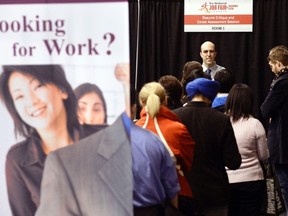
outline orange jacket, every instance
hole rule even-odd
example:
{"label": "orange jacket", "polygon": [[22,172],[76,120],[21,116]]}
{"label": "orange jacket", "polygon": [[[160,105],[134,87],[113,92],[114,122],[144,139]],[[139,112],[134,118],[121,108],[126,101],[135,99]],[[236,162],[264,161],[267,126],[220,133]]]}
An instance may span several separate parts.
{"label": "orange jacket", "polygon": [[[182,172],[186,173],[191,170],[192,163],[194,155],[194,148],[195,142],[192,138],[186,127],[183,125],[175,114],[165,106],[161,106],[159,112],[156,116],[159,127],[166,141],[177,160],[177,165],[180,165]],[[192,197],[192,193],[189,185],[187,180],[185,176],[181,175],[179,171],[177,171],[179,182],[181,189],[179,193],[181,195]],[[148,115],[148,122],[146,128],[151,131],[158,135],[153,118]],[[147,115],[144,107],[140,114],[140,119],[135,124],[142,127],[145,123],[148,113]]]}

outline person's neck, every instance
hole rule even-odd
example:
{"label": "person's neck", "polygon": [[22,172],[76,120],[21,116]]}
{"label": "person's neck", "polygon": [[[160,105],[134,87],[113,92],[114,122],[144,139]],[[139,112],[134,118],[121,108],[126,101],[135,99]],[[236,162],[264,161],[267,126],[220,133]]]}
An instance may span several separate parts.
{"label": "person's neck", "polygon": [[204,65],[208,68],[214,67],[213,66],[217,63],[215,61],[211,64],[205,64],[204,62]]}
{"label": "person's neck", "polygon": [[280,72],[275,73],[275,76],[278,77],[282,75],[283,74],[288,72],[288,66],[284,66],[278,71]]}
{"label": "person's neck", "polygon": [[190,100],[193,102],[203,102],[210,106],[211,105],[211,101],[205,97],[201,95],[196,95]]}
{"label": "person's neck", "polygon": [[73,139],[70,136],[66,124],[65,126],[59,127],[49,130],[38,130],[38,133],[41,139],[42,143],[42,147],[45,153],[46,154],[50,153],[50,152],[55,150],[69,145],[73,143]]}

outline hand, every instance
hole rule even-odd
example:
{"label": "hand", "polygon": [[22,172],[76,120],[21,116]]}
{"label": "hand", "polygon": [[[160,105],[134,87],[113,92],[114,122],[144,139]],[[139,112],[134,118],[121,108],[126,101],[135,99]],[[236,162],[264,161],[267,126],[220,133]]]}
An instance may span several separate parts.
{"label": "hand", "polygon": [[130,64],[128,63],[118,63],[115,67],[115,76],[117,80],[122,82],[127,85],[128,84],[129,86],[130,82]]}

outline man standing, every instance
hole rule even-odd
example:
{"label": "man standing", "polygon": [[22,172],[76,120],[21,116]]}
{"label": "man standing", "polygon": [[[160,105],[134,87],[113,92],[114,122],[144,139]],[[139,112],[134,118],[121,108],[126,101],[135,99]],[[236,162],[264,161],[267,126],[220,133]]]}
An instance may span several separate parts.
{"label": "man standing", "polygon": [[261,111],[264,118],[269,119],[268,136],[268,145],[270,153],[270,162],[274,165],[275,169],[275,173],[278,178],[285,203],[286,210],[288,207],[288,132],[288,87],[288,50],[286,46],[280,45],[275,47],[270,50],[269,55],[267,59],[272,71],[275,75],[274,79],[273,79],[270,90],[265,100],[261,106]]}
{"label": "man standing", "polygon": [[200,54],[201,57],[203,61],[202,65],[203,69],[203,70],[206,74],[210,75],[212,80],[214,80],[214,76],[216,72],[222,69],[226,69],[225,68],[219,65],[217,65],[215,60],[217,53],[215,45],[210,41],[206,41],[201,45]]}
{"label": "man standing", "polygon": [[190,100],[186,106],[173,110],[188,130],[195,141],[195,150],[193,164],[191,171],[187,174],[187,178],[192,190],[196,207],[196,211],[198,211],[206,216],[228,216],[229,191],[229,184],[225,166],[233,170],[238,169],[241,164],[241,157],[239,153],[233,129],[228,116],[216,110],[211,108],[211,104],[220,88],[220,83],[204,78],[198,78],[188,83],[186,87],[187,94]]}

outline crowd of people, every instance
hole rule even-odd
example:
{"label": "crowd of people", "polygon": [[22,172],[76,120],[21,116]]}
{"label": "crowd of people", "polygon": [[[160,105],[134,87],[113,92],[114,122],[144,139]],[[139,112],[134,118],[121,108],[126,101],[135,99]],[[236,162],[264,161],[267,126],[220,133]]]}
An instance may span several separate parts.
{"label": "crowd of people", "polygon": [[[161,76],[159,81],[147,83],[142,87],[139,93],[139,103],[141,107],[140,118],[136,120],[136,124],[151,131],[160,137],[163,144],[167,149],[175,163],[180,187],[178,194],[178,209],[181,215],[226,216],[255,216],[266,215],[266,195],[265,168],[268,164],[272,166],[280,186],[286,209],[287,209],[288,155],[287,136],[285,130],[288,124],[288,116],[285,111],[288,104],[288,94],[285,86],[288,81],[287,77],[288,67],[288,48],[282,45],[271,48],[268,57],[268,62],[275,77],[272,82],[270,90],[261,107],[262,116],[270,122],[266,131],[262,122],[253,116],[255,108],[253,91],[249,86],[243,83],[236,83],[234,75],[229,69],[216,64],[215,60],[217,52],[214,43],[207,41],[202,44],[200,52],[203,62],[189,61],[183,66],[183,73],[180,79],[170,75]],[[142,203],[143,211],[166,202],[165,201],[148,204]],[[184,139],[187,130],[190,135],[190,145]],[[192,193],[185,193],[188,189],[186,185],[187,182]],[[179,139],[179,130],[175,125],[183,130]],[[183,175],[178,175],[181,170]]]}
{"label": "crowd of people", "polygon": [[[0,96],[11,116],[14,122],[16,134],[23,136],[25,140],[13,146],[8,153],[6,163],[6,175],[9,201],[13,215],[19,216],[70,215],[119,215],[152,216],[168,215],[168,206],[174,215],[193,216],[256,216],[265,215],[265,199],[266,193],[264,164],[268,163],[272,165],[281,189],[286,209],[288,208],[288,134],[286,130],[288,126],[288,48],[282,44],[271,49],[268,56],[268,62],[275,77],[272,82],[269,93],[261,106],[261,114],[270,122],[266,131],[261,122],[253,116],[254,104],[254,97],[252,89],[244,83],[236,83],[233,73],[225,67],[216,64],[216,47],[212,42],[206,41],[201,45],[200,55],[204,62],[190,61],[183,66],[183,73],[180,79],[170,75],[160,77],[158,81],[149,82],[142,86],[139,93],[129,86],[129,71],[127,65],[117,68],[116,78],[123,83],[126,95],[131,100],[125,111],[111,126],[107,125],[107,108],[103,94],[98,86],[88,83],[83,84],[73,90],[67,81],[63,69],[58,65],[37,65],[4,66],[0,79]],[[141,107],[139,120],[134,118],[137,99]],[[130,87],[130,98],[127,91]]]}

